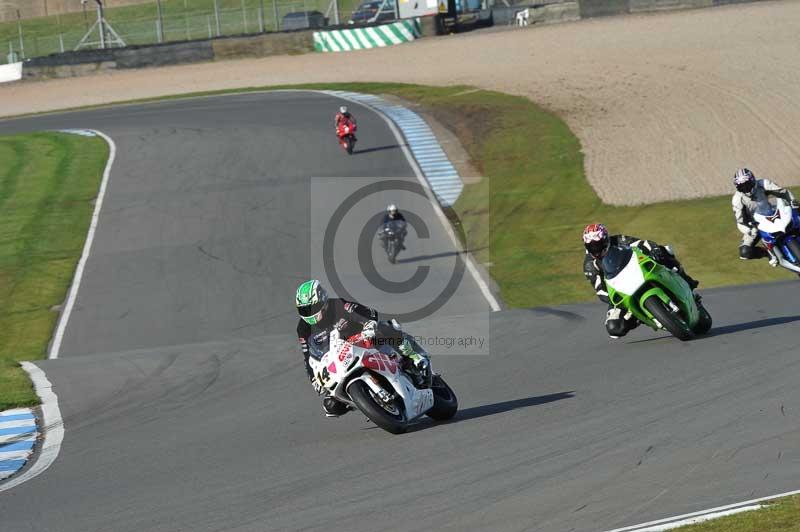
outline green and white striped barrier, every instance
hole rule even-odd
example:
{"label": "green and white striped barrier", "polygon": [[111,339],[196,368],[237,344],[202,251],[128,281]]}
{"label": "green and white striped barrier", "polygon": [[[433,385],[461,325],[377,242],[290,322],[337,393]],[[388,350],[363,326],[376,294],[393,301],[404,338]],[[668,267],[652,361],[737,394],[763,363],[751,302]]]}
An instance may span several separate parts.
{"label": "green and white striped barrier", "polygon": [[420,22],[418,18],[414,18],[378,26],[314,32],[313,37],[315,50],[321,52],[339,52],[390,46],[412,41],[421,36]]}

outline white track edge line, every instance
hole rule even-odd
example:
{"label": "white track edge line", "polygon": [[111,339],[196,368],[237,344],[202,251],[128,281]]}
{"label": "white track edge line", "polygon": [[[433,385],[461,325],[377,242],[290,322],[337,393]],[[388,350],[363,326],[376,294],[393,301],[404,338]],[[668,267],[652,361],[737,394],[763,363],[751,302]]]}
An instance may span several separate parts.
{"label": "white track edge line", "polygon": [[662,524],[666,524],[694,517],[712,515],[724,512],[728,510],[744,506],[752,505],[767,501],[796,495],[800,495],[800,490],[796,490],[741,502],[685,514],[666,518],[635,525],[610,530],[605,532],[633,532],[646,530],[646,528]]}
{"label": "white track edge line", "polygon": [[30,362],[21,362],[22,367],[29,375],[33,383],[35,391],[41,400],[42,424],[40,431],[43,437],[40,451],[34,454],[32,465],[21,474],[12,478],[8,481],[0,484],[0,492],[5,491],[36,477],[43,472],[55,461],[59,454],[64,435],[64,426],[59,407],[57,395],[52,391],[52,385],[42,369]]}
{"label": "white track edge line", "polygon": [[666,532],[678,528],[686,526],[700,524],[720,518],[734,515],[763,508],[763,505],[751,505],[711,514],[707,514],[682,520],[640,529],[637,530],[640,532]]}
{"label": "white track edge line", "polygon": [[[413,156],[409,150],[404,138],[392,120],[380,110],[369,104],[331,92],[323,91],[324,94],[344,99],[371,109],[385,121],[401,145],[401,149],[424,190],[447,233],[450,237],[456,250],[461,250],[461,245],[456,236],[439,203],[434,196],[430,186]],[[483,295],[494,313],[502,309],[490,289],[488,285],[479,273],[471,255],[467,250],[462,250],[467,267]]]}
{"label": "white track edge line", "polygon": [[90,253],[106,191],[111,171],[116,155],[116,146],[113,140],[105,134],[96,130],[87,130],[92,132],[106,141],[109,147],[109,156],[104,171],[89,229],[80,260],[77,266],[69,292],[66,304],[58,322],[57,329],[48,355],[48,359],[58,359],[60,348],[68,321],[75,302],[82,279],[83,272]]}

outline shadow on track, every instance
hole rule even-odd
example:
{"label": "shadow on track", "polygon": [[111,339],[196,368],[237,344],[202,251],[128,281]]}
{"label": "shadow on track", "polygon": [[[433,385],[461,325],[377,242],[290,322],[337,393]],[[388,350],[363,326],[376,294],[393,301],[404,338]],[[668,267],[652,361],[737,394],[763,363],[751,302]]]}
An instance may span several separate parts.
{"label": "shadow on track", "polygon": [[475,419],[507,412],[518,409],[545,404],[574,397],[575,391],[568,391],[548,395],[531,397],[478,406],[460,410],[456,415],[452,422],[457,422]]}
{"label": "shadow on track", "polygon": [[362,154],[381,151],[401,148],[401,145],[395,144],[393,145],[388,145],[370,148],[354,150],[352,154]]}
{"label": "shadow on track", "polygon": [[750,330],[763,328],[800,321],[800,315],[790,316],[771,318],[717,327],[712,328],[705,337],[712,337]]}
{"label": "shadow on track", "polygon": [[[415,256],[406,258],[398,258],[396,262],[399,263],[410,263],[423,261],[454,256],[457,255],[462,254],[465,252],[457,251],[451,251],[447,252],[443,252],[434,254],[424,255]],[[467,250],[467,253],[473,253],[487,248],[484,247],[479,248]]]}
{"label": "shadow on track", "polygon": [[[790,316],[771,318],[736,324],[727,325],[719,327],[713,327],[707,334],[697,337],[692,341],[700,341],[704,339],[751,330],[758,329],[800,321],[800,315],[795,316]],[[635,344],[652,342],[664,340],[678,340],[670,335],[664,335],[655,337],[626,342],[624,344]]]}
{"label": "shadow on track", "polygon": [[428,418],[424,418],[410,427],[408,433],[416,432],[437,426],[471,420],[503,413],[518,409],[541,405],[562,400],[571,398],[575,396],[575,391],[569,391],[541,396],[537,396],[483,405],[460,410],[452,420],[443,422],[436,422]]}

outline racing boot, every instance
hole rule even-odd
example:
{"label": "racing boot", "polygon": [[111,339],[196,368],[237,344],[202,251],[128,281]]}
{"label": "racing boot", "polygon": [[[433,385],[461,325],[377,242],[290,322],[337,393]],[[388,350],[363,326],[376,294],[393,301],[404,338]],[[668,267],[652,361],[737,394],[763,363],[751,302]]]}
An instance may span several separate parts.
{"label": "racing boot", "polygon": [[771,249],[767,249],[767,254],[769,258],[769,265],[774,268],[777,267],[779,261],[777,255]]}
{"label": "racing boot", "polygon": [[420,354],[415,352],[407,338],[403,338],[403,342],[398,349],[401,355],[410,361],[416,371],[419,384],[423,382],[428,369],[428,361],[426,357]]}
{"label": "racing boot", "polygon": [[327,418],[328,417],[338,417],[343,415],[347,413],[352,408],[347,405],[331,397],[327,397],[322,401],[323,410]]}

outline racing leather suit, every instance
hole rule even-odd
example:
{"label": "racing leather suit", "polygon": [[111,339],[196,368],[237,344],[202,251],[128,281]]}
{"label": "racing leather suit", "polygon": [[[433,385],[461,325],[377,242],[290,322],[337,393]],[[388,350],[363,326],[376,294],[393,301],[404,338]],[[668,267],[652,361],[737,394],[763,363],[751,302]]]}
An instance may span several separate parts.
{"label": "racing leather suit", "polygon": [[[624,336],[631,330],[639,325],[638,320],[630,313],[622,314],[622,310],[613,306],[610,301],[606,290],[604,273],[602,269],[602,259],[596,259],[587,252],[584,259],[584,275],[592,286],[600,300],[608,304],[608,309],[605,323],[608,334],[613,338],[618,338]],[[684,278],[693,290],[699,283],[686,274],[680,263],[669,248],[658,244],[653,241],[640,239],[635,237],[620,234],[609,236],[610,246],[636,247],[660,264],[669,268],[677,269],[678,273]]]}
{"label": "racing leather suit", "polygon": [[[385,322],[378,322],[378,311],[360,304],[332,297],[328,302],[321,321],[313,326],[300,319],[297,326],[298,339],[304,358],[304,364],[309,380],[313,382],[316,378],[309,363],[309,357],[319,358],[327,352],[330,334],[335,328],[339,330],[340,337],[345,339],[361,332],[367,322],[373,321],[377,322],[375,341],[377,345],[388,345],[397,351],[404,341],[404,334]],[[341,410],[340,414],[346,412],[345,404],[326,397],[326,401],[336,403],[332,410],[327,403],[324,408],[329,412]]]}
{"label": "racing leather suit", "polygon": [[[404,216],[398,210],[393,216],[386,212],[382,221],[380,229],[378,236],[381,241],[383,249],[386,249],[387,245],[386,239],[384,238],[383,229],[387,223],[394,221],[406,221]],[[404,245],[405,231],[400,237],[400,244],[402,250],[406,249]]]}
{"label": "racing leather suit", "polygon": [[346,119],[352,121],[353,125],[357,125],[354,116],[349,112],[344,113],[338,112],[335,116],[335,128],[338,134],[338,128],[341,121]]}
{"label": "racing leather suit", "polygon": [[781,198],[794,204],[796,199],[788,189],[781,187],[767,179],[758,179],[752,191],[748,194],[739,191],[735,192],[732,198],[732,205],[737,226],[743,236],[739,248],[739,255],[741,259],[754,259],[766,257],[767,253],[765,249],[755,246],[760,240],[753,216],[760,201],[766,200],[769,196]]}

